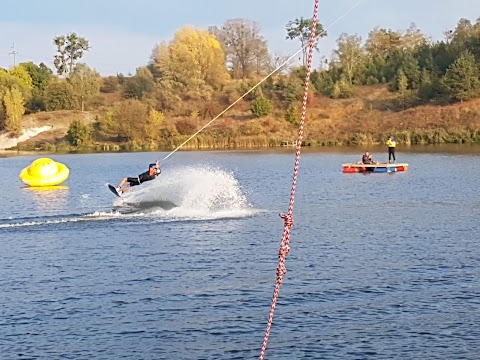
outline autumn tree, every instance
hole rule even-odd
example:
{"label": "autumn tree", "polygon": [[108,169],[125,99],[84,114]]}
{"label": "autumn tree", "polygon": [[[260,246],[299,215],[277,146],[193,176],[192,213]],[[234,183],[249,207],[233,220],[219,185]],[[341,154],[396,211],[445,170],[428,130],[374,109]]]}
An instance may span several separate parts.
{"label": "autumn tree", "polygon": [[451,34],[451,40],[452,44],[463,47],[468,39],[473,36],[475,36],[476,30],[474,26],[471,21],[465,18],[461,18],[458,22],[456,28]]}
{"label": "autumn tree", "polygon": [[360,73],[363,67],[365,60],[364,55],[364,51],[361,45],[361,37],[357,35],[352,35],[350,36],[344,33],[340,35],[337,41],[337,48],[334,52],[336,55],[340,66],[346,78],[351,85],[352,85],[354,77]]}
{"label": "autumn tree", "polygon": [[58,54],[54,56],[54,65],[57,70],[58,75],[66,75],[72,73],[77,61],[83,57],[85,51],[88,51],[90,47],[87,39],[80,37],[75,33],[70,33],[65,36],[59,36],[54,38],[53,42],[57,49]]}
{"label": "autumn tree", "polygon": [[24,99],[19,89],[15,88],[9,89],[5,89],[3,93],[3,104],[5,109],[6,117],[5,126],[5,130],[9,131],[13,136],[19,136],[21,133],[22,123],[21,119],[25,112]]}
{"label": "autumn tree", "polygon": [[28,99],[31,95],[32,87],[32,81],[28,74],[25,70],[21,69],[16,69],[16,71],[0,71],[0,89],[7,89],[11,90],[13,88],[17,88],[21,93],[24,99]]}
{"label": "autumn tree", "polygon": [[31,89],[33,88],[33,84],[31,76],[29,74],[26,69],[22,66],[18,65],[10,70],[9,73],[13,76],[19,79],[26,88]]}
{"label": "autumn tree", "polygon": [[[303,51],[303,65],[306,66],[307,62],[307,58],[308,50],[307,45],[310,41],[313,22],[313,19],[305,19],[302,17],[299,19],[295,19],[294,21],[290,21],[286,26],[287,35],[286,38],[291,40],[296,39],[300,41]],[[316,28],[315,48],[318,52],[318,40],[322,37],[326,36],[327,34],[322,25],[317,21]]]}
{"label": "autumn tree", "polygon": [[84,112],[84,104],[90,100],[99,93],[101,79],[99,74],[94,70],[90,68],[85,64],[82,63],[77,65],[71,74],[67,81],[72,85],[73,93],[76,98],[76,102],[80,105],[80,110]]}
{"label": "autumn tree", "polygon": [[112,118],[116,125],[114,128],[118,131],[117,136],[122,139],[133,142],[144,142],[147,137],[146,126],[148,118],[148,106],[144,103],[135,99],[128,99],[115,104],[113,111]]}
{"label": "autumn tree", "polygon": [[7,121],[9,127],[15,131],[17,127],[15,124],[19,123],[21,117],[25,112],[25,101],[31,98],[32,82],[31,78],[25,70],[17,66],[10,71],[4,70],[0,70],[0,103],[2,104],[1,121],[4,127],[7,127]]}
{"label": "autumn tree", "polygon": [[146,67],[141,67],[137,69],[135,76],[130,77],[125,79],[123,86],[123,94],[124,98],[129,98],[141,100],[147,94],[153,90],[155,82],[152,74],[150,70]]}
{"label": "autumn tree", "polygon": [[418,47],[423,45],[427,43],[427,40],[425,36],[417,27],[415,23],[411,23],[408,29],[402,34],[400,39],[401,45],[404,50],[411,51]]}
{"label": "autumn tree", "polygon": [[205,30],[196,29],[190,26],[187,26],[177,31],[173,40],[169,43],[163,43],[155,48],[152,57],[152,66],[160,76],[159,81],[174,81],[177,85],[172,88],[175,88],[191,98],[209,98],[214,90],[220,89],[221,85],[228,79],[228,74],[226,69],[224,53],[221,45],[214,35]]}
{"label": "autumn tree", "polygon": [[231,19],[226,21],[221,28],[216,27],[212,27],[208,30],[215,35],[222,45],[226,56],[227,63],[233,78],[240,78],[245,79],[250,77],[255,73],[259,75],[265,74],[269,71],[270,60],[266,41],[260,33],[260,28],[257,22],[244,19]]}
{"label": "autumn tree", "polygon": [[145,127],[147,139],[151,144],[158,140],[161,136],[161,127],[166,116],[161,112],[154,109],[150,109],[146,123]]}
{"label": "autumn tree", "polygon": [[383,28],[374,28],[369,34],[365,44],[365,48],[367,52],[371,55],[379,55],[383,57],[387,55],[397,49],[401,48],[402,44],[401,39],[401,35],[397,32],[391,30],[387,30]]}

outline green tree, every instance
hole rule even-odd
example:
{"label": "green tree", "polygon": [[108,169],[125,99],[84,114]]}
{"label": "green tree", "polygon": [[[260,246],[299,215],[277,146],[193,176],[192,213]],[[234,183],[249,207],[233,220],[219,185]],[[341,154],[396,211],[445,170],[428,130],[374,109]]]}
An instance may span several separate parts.
{"label": "green tree", "polygon": [[480,92],[480,73],[474,57],[469,51],[464,51],[459,56],[449,68],[448,68],[444,78],[444,83],[449,91],[451,99],[461,101],[470,99],[479,96]]}
{"label": "green tree", "polygon": [[434,73],[429,72],[426,68],[422,69],[421,82],[418,92],[419,99],[425,102],[432,100],[436,101],[441,100],[448,94],[448,90],[441,79]]}
{"label": "green tree", "polygon": [[411,55],[407,54],[404,58],[403,62],[401,67],[404,73],[408,80],[408,89],[418,89],[420,85],[420,81],[421,73],[418,61]]}
{"label": "green tree", "polygon": [[90,100],[99,93],[100,89],[100,83],[101,79],[99,74],[95,70],[91,69],[85,64],[81,63],[76,66],[74,70],[69,77],[68,81],[72,86],[73,91],[76,98],[76,102],[80,105],[80,110],[84,112],[84,104]]}
{"label": "green tree", "polygon": [[77,101],[77,96],[75,95],[75,91],[70,83],[63,79],[59,79],[59,80],[52,82],[46,87],[45,92],[45,103],[47,111],[65,110],[69,110],[78,109],[79,105]]}
{"label": "green tree", "polygon": [[[264,87],[264,94],[269,98],[276,100],[277,104],[284,107],[291,103],[299,100],[302,98],[304,90],[304,82],[305,76],[301,77],[298,76],[298,72],[294,70],[288,75],[279,75],[271,85],[266,84]],[[304,69],[303,67],[300,69]]]}
{"label": "green tree", "polygon": [[339,80],[334,83],[332,88],[331,91],[330,96],[335,99],[342,98],[350,98],[353,94],[352,87],[350,83],[343,77],[342,76]]}
{"label": "green tree", "polygon": [[267,115],[271,113],[273,109],[272,103],[267,99],[263,97],[259,97],[253,101],[252,100],[251,109],[252,114],[256,117],[262,117]]}
{"label": "green tree", "polygon": [[24,99],[21,92],[16,88],[6,89],[3,95],[3,102],[6,114],[5,129],[10,132],[13,136],[17,136],[21,135],[22,123],[21,119],[25,112]]}
{"label": "green tree", "polygon": [[54,58],[54,65],[57,70],[58,75],[62,75],[71,74],[77,61],[83,57],[85,51],[89,51],[89,43],[87,39],[80,37],[75,33],[70,33],[65,36],[59,36],[54,38],[53,42],[57,49],[58,54]]}
{"label": "green tree", "polygon": [[45,107],[44,92],[47,86],[54,78],[52,70],[43,63],[37,65],[32,62],[19,63],[19,67],[22,67],[27,72],[31,79],[33,87],[32,96],[27,99],[26,107],[28,112],[32,112],[43,111],[47,108]]}
{"label": "green tree", "polygon": [[46,66],[43,62],[37,65],[32,62],[25,62],[18,65],[23,68],[24,68],[29,75],[32,81],[32,84],[34,88],[34,93],[42,95],[46,87],[53,79],[53,73],[51,69]]}
{"label": "green tree", "polygon": [[66,138],[69,143],[74,146],[85,145],[89,143],[92,134],[91,127],[83,124],[80,120],[73,120],[70,124],[67,133]]}
{"label": "green tree", "polygon": [[[287,34],[286,39],[291,39],[289,40],[297,39],[300,41],[303,51],[303,64],[305,67],[307,63],[307,59],[308,49],[307,44],[309,43],[311,36],[311,32],[313,23],[313,19],[305,19],[301,17],[294,20],[295,21],[290,21],[286,26]],[[318,52],[318,41],[321,37],[328,36],[322,25],[318,21],[316,26],[315,48]]]}

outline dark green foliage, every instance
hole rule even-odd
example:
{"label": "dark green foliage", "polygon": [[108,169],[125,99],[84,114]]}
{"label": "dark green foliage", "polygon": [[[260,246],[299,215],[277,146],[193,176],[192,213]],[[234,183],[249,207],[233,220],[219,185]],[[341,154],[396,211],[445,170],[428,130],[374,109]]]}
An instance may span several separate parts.
{"label": "dark green foliage", "polygon": [[421,76],[421,84],[418,90],[418,96],[420,101],[425,103],[432,100],[435,101],[439,101],[445,98],[448,93],[448,90],[442,81],[434,73],[430,73],[425,69],[424,69]]}
{"label": "dark green foliage", "polygon": [[33,95],[26,103],[26,109],[28,113],[34,113],[46,110],[46,106],[45,101],[43,96],[41,96]]}
{"label": "dark green foliage", "polygon": [[334,75],[332,71],[322,71],[324,72],[319,72],[317,75],[312,78],[311,82],[315,90],[319,93],[325,95],[329,95],[334,84]]}
{"label": "dark green foliage", "polygon": [[62,80],[50,83],[45,90],[45,106],[47,111],[64,110],[73,110],[78,108],[79,106],[78,102],[76,98],[74,90],[70,84],[66,81]]}
{"label": "dark green foliage", "polygon": [[271,113],[273,109],[273,107],[271,101],[263,97],[259,97],[253,101],[252,100],[251,109],[252,114],[256,117],[260,117],[265,116]]}
{"label": "dark green foliage", "polygon": [[141,100],[148,92],[152,91],[153,87],[154,87],[154,83],[153,79],[143,75],[136,75],[130,78],[126,78],[123,86],[123,94],[124,98],[129,99],[136,99]]}
{"label": "dark green foliage", "polygon": [[461,101],[480,96],[480,73],[474,57],[468,50],[463,52],[462,52],[455,62],[448,68],[444,79],[444,83],[448,89],[452,99]]}
{"label": "dark green foliage", "polygon": [[84,145],[88,144],[91,138],[92,131],[91,127],[85,125],[79,120],[73,120],[70,124],[67,133],[66,138],[69,143],[74,146]]}
{"label": "dark green foliage", "polygon": [[417,89],[420,85],[420,79],[421,73],[419,65],[417,60],[411,55],[407,54],[404,58],[401,67],[400,67],[404,74],[407,80],[407,89]]}
{"label": "dark green foliage", "polygon": [[46,87],[53,79],[53,73],[51,69],[46,66],[42,61],[38,66],[32,62],[26,62],[24,63],[18,64],[23,67],[31,77],[34,88],[34,93],[37,94],[42,95]]}
{"label": "dark green foliage", "polygon": [[298,100],[302,98],[304,89],[303,82],[300,78],[297,73],[293,72],[292,74],[288,75],[281,75],[273,82],[264,86],[264,91],[265,97],[272,99],[279,106],[283,107],[288,106],[288,104],[294,101]]}

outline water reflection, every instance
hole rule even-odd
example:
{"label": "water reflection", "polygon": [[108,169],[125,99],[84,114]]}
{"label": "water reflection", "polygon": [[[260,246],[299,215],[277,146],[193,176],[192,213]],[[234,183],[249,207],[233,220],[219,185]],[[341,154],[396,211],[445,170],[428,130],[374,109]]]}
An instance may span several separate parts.
{"label": "water reflection", "polygon": [[24,187],[23,190],[30,192],[33,200],[38,210],[44,211],[66,209],[69,195],[69,187],[67,186],[60,185],[58,186],[32,187]]}

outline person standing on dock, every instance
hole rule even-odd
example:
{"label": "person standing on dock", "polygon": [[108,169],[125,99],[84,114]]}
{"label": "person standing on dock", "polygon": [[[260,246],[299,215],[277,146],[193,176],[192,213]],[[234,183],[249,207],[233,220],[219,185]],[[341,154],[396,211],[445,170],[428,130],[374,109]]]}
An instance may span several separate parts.
{"label": "person standing on dock", "polygon": [[393,158],[393,163],[395,163],[396,162],[395,153],[396,142],[393,136],[390,136],[387,142],[388,150],[388,160],[390,164],[392,162],[391,159]]}

